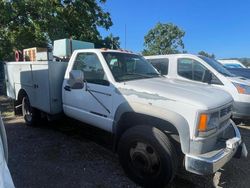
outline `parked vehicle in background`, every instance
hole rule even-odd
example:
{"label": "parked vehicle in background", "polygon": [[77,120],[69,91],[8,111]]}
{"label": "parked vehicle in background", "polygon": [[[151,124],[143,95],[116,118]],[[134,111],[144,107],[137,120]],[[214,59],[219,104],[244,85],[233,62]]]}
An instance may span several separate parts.
{"label": "parked vehicle in background", "polygon": [[239,60],[216,60],[220,63],[223,64],[224,67],[229,68],[248,68],[246,66],[242,64]]}
{"label": "parked vehicle in background", "polygon": [[8,152],[7,139],[5,130],[3,122],[0,113],[0,187],[3,188],[14,188],[14,186],[9,170],[7,166],[8,156]]}
{"label": "parked vehicle in background", "polygon": [[233,100],[231,96],[225,91],[208,86],[203,88],[184,81],[169,80],[158,73],[149,62],[139,55],[130,52],[119,50],[93,49],[74,50],[69,62],[14,62],[6,63],[7,87],[8,95],[17,101],[16,105],[22,107],[23,115],[27,125],[34,126],[42,116],[52,118],[63,112],[68,116],[72,118],[99,128],[111,133],[114,139],[113,145],[114,151],[118,153],[120,162],[127,175],[138,184],[149,187],[157,187],[166,185],[173,179],[179,166],[184,162],[186,170],[197,174],[204,175],[213,173],[222,167],[233,157],[247,154],[245,147],[238,129],[231,119]]}
{"label": "parked vehicle in background", "polygon": [[215,86],[224,90],[230,93],[234,99],[233,112],[233,118],[237,120],[237,121],[241,121],[241,119],[248,120],[250,119],[250,80],[242,77],[237,76],[229,72],[222,64],[215,60],[207,57],[188,54],[175,54],[173,55],[167,55],[149,56],[145,58],[151,62],[161,73],[169,78],[173,78],[188,81],[194,83],[200,83],[205,86],[209,84]]}
{"label": "parked vehicle in background", "polygon": [[250,69],[248,68],[226,68],[228,71],[237,76],[242,77],[249,79],[250,79]]}

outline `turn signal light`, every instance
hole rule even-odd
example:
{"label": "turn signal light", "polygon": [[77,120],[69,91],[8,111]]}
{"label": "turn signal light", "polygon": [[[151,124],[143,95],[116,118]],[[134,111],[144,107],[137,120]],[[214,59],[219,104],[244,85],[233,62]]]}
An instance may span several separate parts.
{"label": "turn signal light", "polygon": [[244,88],[240,86],[236,86],[238,93],[243,94],[245,93],[245,89]]}
{"label": "turn signal light", "polygon": [[198,130],[201,132],[205,132],[207,129],[207,125],[208,115],[206,114],[201,114],[200,117],[198,126]]}

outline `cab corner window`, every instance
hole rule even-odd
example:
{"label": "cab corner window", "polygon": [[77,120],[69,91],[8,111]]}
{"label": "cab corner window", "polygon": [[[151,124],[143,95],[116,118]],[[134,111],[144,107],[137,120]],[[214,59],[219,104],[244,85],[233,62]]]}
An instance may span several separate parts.
{"label": "cab corner window", "polygon": [[213,73],[212,76],[211,84],[220,85],[224,85],[217,77],[217,75],[216,77]]}
{"label": "cab corner window", "polygon": [[166,75],[168,74],[169,60],[168,58],[160,58],[158,59],[148,59],[148,60],[157,70],[161,75]]}
{"label": "cab corner window", "polygon": [[81,53],[77,55],[77,56],[74,63],[73,70],[80,70],[84,72],[84,76],[86,81],[89,83],[91,83],[103,85],[109,85],[109,83],[106,78],[105,75],[103,68],[99,59],[97,55],[93,53]]}

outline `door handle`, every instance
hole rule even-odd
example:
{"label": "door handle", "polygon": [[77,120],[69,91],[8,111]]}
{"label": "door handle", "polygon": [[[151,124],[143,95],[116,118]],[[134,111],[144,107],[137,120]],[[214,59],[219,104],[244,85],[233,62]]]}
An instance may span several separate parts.
{"label": "door handle", "polygon": [[68,91],[72,91],[71,90],[70,86],[66,85],[64,88],[64,90]]}

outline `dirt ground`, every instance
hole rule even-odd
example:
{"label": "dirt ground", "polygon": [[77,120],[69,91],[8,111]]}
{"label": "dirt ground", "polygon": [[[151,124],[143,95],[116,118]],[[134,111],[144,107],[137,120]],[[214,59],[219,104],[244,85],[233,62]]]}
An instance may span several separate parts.
{"label": "dirt ground", "polygon": [[[65,187],[69,188],[80,187],[137,187],[134,183],[127,178],[119,164],[117,155],[111,151],[111,142],[110,135],[100,130],[66,119],[60,122],[46,123],[34,128],[25,126],[24,122],[21,117],[14,117],[11,108],[12,103],[4,97],[0,97],[0,109],[3,113],[8,138],[9,152],[9,168],[11,172],[14,183],[17,188],[50,187]],[[170,186],[174,188],[187,187],[197,187],[201,188],[208,187],[250,187],[250,156],[246,159],[233,159],[222,169],[213,176],[205,177],[183,172],[178,174]],[[250,126],[244,125],[240,125],[240,129],[244,142],[250,152]]]}

